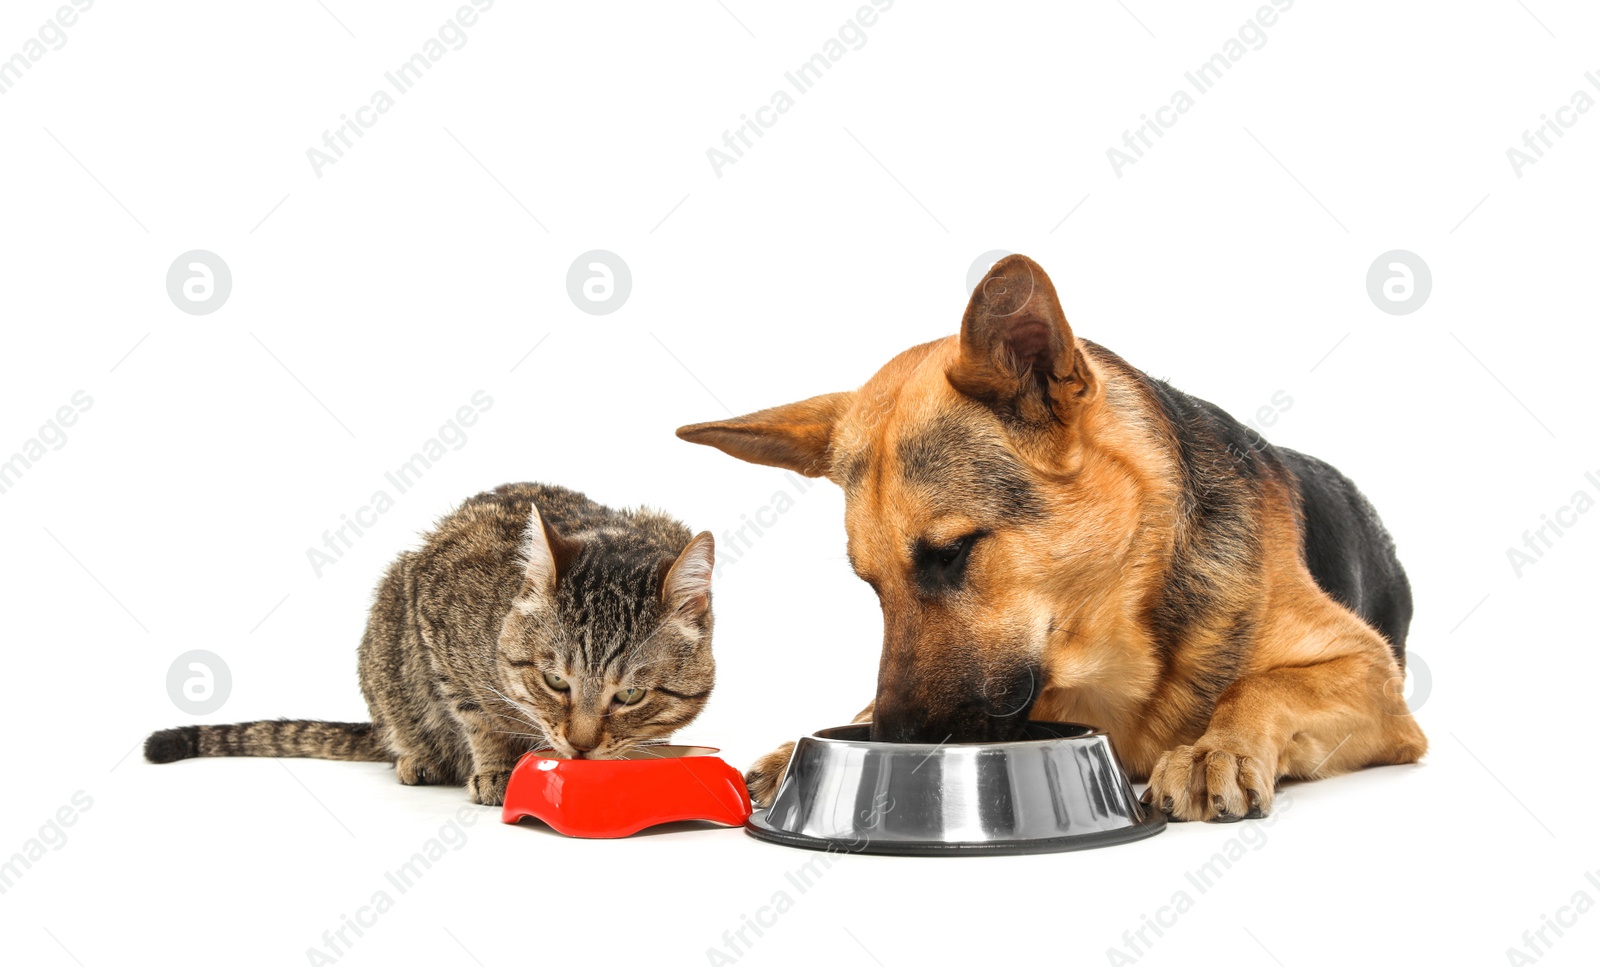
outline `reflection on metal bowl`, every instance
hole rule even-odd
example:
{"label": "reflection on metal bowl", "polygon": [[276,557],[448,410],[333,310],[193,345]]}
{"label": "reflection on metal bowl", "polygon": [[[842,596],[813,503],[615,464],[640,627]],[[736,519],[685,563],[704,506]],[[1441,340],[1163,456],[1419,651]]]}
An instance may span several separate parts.
{"label": "reflection on metal bowl", "polygon": [[1033,853],[1081,849],[1128,842],[1156,834],[1165,827],[1162,813],[1139,804],[1106,735],[1082,725],[1030,722],[1022,739],[1007,742],[926,744],[870,742],[867,724],[830,728],[798,740],[786,774],[769,809],[750,818],[745,827],[754,837],[788,846],[850,852],[910,855]]}

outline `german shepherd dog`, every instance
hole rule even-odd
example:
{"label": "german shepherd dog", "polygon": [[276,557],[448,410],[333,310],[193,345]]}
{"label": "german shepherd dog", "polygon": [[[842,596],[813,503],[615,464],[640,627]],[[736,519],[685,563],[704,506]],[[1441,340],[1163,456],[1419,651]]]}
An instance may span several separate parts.
{"label": "german shepherd dog", "polygon": [[[1133,778],[1150,780],[1145,799],[1176,820],[1232,820],[1269,813],[1279,778],[1315,779],[1371,765],[1415,762],[1428,744],[1399,694],[1412,595],[1389,534],[1354,484],[1326,462],[1267,442],[1214,405],[1184,394],[1073,333],[1049,278],[1033,260],[1014,254],[995,264],[970,298],[959,334],[911,348],[888,362],[864,387],[678,430],[678,436],[751,462],[829,478],[845,490],[849,561],[879,597],[885,628],[875,700],[860,716],[875,740],[937,743],[1015,739],[1029,718],[1089,724],[1106,731]],[[754,798],[769,804],[793,751],[791,743],[761,758],[745,777]]]}

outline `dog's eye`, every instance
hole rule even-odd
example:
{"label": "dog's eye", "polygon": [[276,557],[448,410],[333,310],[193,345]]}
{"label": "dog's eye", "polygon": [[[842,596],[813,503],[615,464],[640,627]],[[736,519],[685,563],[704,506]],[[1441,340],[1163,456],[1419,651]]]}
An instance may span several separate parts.
{"label": "dog's eye", "polygon": [[979,531],[964,536],[946,544],[925,546],[916,554],[916,567],[919,584],[927,591],[932,592],[951,589],[960,585],[973,546],[987,532]]}
{"label": "dog's eye", "polygon": [[964,536],[948,545],[938,548],[937,552],[937,558],[942,565],[948,568],[964,565],[972,547],[983,534],[979,531]]}

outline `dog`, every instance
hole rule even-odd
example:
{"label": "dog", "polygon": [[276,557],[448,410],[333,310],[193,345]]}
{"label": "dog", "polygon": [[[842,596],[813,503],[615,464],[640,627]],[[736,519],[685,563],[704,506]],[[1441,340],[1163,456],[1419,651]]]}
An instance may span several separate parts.
{"label": "dog", "polygon": [[[679,436],[747,461],[826,477],[844,489],[849,562],[878,595],[885,624],[875,699],[857,718],[878,741],[941,743],[1015,739],[1030,719],[1084,723],[1107,733],[1132,779],[1149,779],[1144,800],[1176,820],[1234,820],[1268,814],[1279,779],[1317,779],[1372,765],[1416,762],[1428,743],[1399,693],[1413,599],[1391,537],[1354,483],[1324,461],[1269,443],[1220,409],[1156,380],[1095,343],[1074,336],[1048,275],[1031,259],[1013,254],[995,264],[971,295],[958,334],[902,351],[860,388],[677,430]],[[792,752],[792,742],[759,759],[745,778],[754,799],[770,804]]]}

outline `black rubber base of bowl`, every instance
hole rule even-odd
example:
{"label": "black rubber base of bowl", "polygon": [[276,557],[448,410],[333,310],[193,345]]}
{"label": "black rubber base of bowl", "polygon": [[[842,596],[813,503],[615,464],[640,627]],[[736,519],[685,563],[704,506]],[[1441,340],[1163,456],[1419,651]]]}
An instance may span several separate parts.
{"label": "black rubber base of bowl", "polygon": [[1146,808],[1144,821],[1126,828],[1035,840],[955,843],[933,842],[875,841],[868,837],[861,840],[839,840],[813,837],[777,829],[765,824],[765,810],[753,813],[745,825],[746,832],[757,839],[789,847],[832,852],[882,855],[923,856],[1021,855],[1071,851],[1118,845],[1150,837],[1166,829],[1166,816],[1157,810]]}

